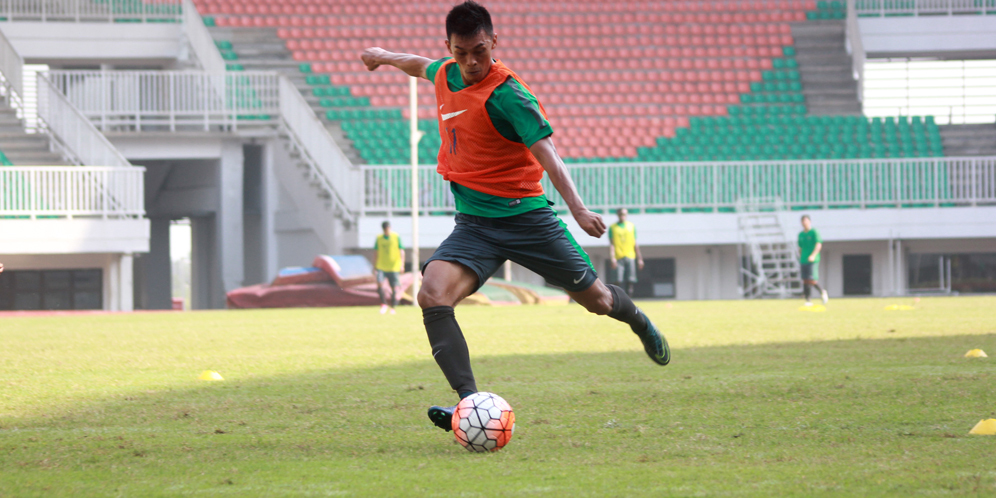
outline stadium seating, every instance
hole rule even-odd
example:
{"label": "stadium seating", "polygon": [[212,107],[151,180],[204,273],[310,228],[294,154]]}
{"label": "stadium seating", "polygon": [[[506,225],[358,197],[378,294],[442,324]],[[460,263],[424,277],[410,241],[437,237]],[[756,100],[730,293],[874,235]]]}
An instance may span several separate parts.
{"label": "stadium seating", "polygon": [[[823,0],[624,2],[579,1],[570,3],[541,3],[509,0],[489,3],[500,39],[496,55],[523,76],[540,98],[553,125],[560,153],[570,162],[619,162],[643,160],[682,160],[929,156],[941,154],[933,121],[892,120],[878,123],[856,117],[826,119],[808,114],[789,22],[845,18],[844,2]],[[367,45],[416,52],[431,57],[445,56],[441,33],[449,3],[395,3],[384,0],[195,0],[208,25],[273,28],[301,69],[324,119],[339,122],[365,162],[390,164],[409,162],[406,76],[397,71],[366,72],[357,55]],[[435,122],[436,105],[430,83],[419,84],[419,128],[429,133],[419,146],[419,162],[433,164],[440,140]],[[219,41],[219,49],[231,65],[239,59],[229,42]],[[777,144],[763,142],[772,130],[790,129]],[[833,141],[812,142],[812,137],[834,137]]]}

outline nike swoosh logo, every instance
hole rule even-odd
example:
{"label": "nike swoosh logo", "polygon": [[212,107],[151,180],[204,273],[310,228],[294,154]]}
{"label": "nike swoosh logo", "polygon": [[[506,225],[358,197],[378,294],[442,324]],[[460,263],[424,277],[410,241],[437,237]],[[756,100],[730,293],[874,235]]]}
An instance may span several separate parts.
{"label": "nike swoosh logo", "polygon": [[463,110],[451,113],[445,113],[441,115],[443,121],[450,119],[459,115],[465,112],[467,112],[466,108],[465,110]]}
{"label": "nike swoosh logo", "polygon": [[581,277],[573,281],[574,284],[576,284],[580,282],[586,275],[587,271],[585,270]]}
{"label": "nike swoosh logo", "polygon": [[433,352],[432,356],[435,358],[436,355],[440,352],[442,351],[440,350],[436,350],[438,351]]}

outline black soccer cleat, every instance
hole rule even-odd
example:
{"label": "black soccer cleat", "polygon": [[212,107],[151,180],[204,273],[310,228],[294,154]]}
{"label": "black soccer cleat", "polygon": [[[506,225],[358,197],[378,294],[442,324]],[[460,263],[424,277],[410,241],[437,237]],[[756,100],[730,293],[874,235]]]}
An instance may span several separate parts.
{"label": "black soccer cleat", "polygon": [[455,406],[446,407],[436,406],[431,406],[428,411],[428,416],[434,425],[448,432],[452,430],[452,418],[455,410]]}
{"label": "black soccer cleat", "polygon": [[670,361],[670,350],[667,341],[652,322],[644,315],[647,322],[647,326],[645,330],[640,332],[634,331],[642,341],[646,352],[653,362],[663,366],[668,365]]}

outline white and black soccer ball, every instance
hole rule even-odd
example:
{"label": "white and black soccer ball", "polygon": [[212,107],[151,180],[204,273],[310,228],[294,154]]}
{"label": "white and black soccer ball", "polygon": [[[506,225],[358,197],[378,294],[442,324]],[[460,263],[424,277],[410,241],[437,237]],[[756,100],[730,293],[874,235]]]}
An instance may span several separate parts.
{"label": "white and black soccer ball", "polygon": [[452,420],[452,428],[457,441],[470,451],[479,452],[497,451],[506,445],[512,437],[515,418],[512,408],[504,399],[495,394],[487,392],[479,392],[463,398],[456,407]]}

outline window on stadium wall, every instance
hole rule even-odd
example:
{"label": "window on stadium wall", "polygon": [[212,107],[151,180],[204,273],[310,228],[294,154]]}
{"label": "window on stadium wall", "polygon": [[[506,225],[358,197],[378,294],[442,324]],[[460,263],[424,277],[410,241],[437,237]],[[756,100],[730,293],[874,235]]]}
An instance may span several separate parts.
{"label": "window on stadium wall", "polygon": [[937,290],[961,293],[989,293],[996,292],[996,253],[940,254],[910,254],[908,258],[908,281],[910,291],[928,291]]}
{"label": "window on stadium wall", "polygon": [[[651,258],[644,260],[645,265],[643,270],[638,271],[638,281],[634,288],[634,298],[674,298],[676,294],[675,281],[675,258]],[[617,272],[611,268],[611,263],[606,261],[604,270],[609,282],[622,285],[616,282]]]}
{"label": "window on stadium wall", "polygon": [[74,270],[28,270],[6,271],[0,275],[0,310],[85,310],[102,309],[102,269],[76,269]]}
{"label": "window on stadium wall", "polygon": [[872,262],[871,255],[865,254],[858,255],[843,255],[843,291],[844,295],[872,295]]}

